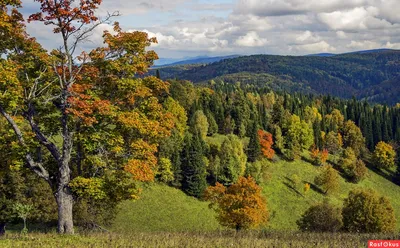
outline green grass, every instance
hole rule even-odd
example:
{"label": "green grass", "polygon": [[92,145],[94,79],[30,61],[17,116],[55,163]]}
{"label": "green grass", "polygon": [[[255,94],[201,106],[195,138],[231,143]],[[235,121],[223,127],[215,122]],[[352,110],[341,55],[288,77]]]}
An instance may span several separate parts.
{"label": "green grass", "polygon": [[[304,194],[303,187],[305,182],[313,183],[315,177],[318,173],[318,168],[307,162],[300,160],[290,162],[281,160],[271,164],[270,168],[272,177],[262,185],[263,189],[263,193],[266,197],[268,202],[268,206],[271,216],[268,228],[275,230],[297,230],[296,222],[305,210],[314,203],[322,201],[326,196],[322,194],[312,187],[308,193]],[[338,206],[342,206],[344,200],[348,195],[349,191],[356,188],[373,189],[382,195],[387,196],[390,200],[394,209],[397,220],[397,227],[400,231],[400,187],[383,177],[370,170],[368,177],[361,182],[357,184],[346,182],[344,178],[340,178],[340,190],[332,195],[328,195],[330,202]],[[300,195],[295,191],[286,185],[290,181],[286,178],[291,178],[294,173],[301,179],[302,183],[297,190],[305,196]]]}
{"label": "green grass", "polygon": [[187,196],[180,190],[163,185],[157,184],[143,184],[141,198],[135,201],[126,201],[121,204],[121,208],[112,227],[112,230],[121,233],[127,233],[135,231],[145,232],[160,231],[208,231],[217,230],[221,228],[216,220],[214,211],[208,208],[208,203],[200,201],[195,198]]}

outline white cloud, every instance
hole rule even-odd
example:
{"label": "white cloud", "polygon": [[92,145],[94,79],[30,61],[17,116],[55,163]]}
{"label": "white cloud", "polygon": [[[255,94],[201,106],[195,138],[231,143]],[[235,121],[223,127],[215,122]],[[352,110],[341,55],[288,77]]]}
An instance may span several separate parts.
{"label": "white cloud", "polygon": [[393,49],[400,49],[400,41],[399,43],[395,43],[387,42],[384,47],[386,48]]}
{"label": "white cloud", "polygon": [[250,47],[260,47],[266,45],[268,42],[268,40],[264,38],[260,38],[258,34],[256,32],[252,31],[243,36],[240,36],[235,42],[235,44],[239,46]]}
{"label": "white cloud", "polygon": [[347,45],[348,48],[359,50],[363,50],[374,49],[381,48],[381,43],[373,41],[356,41],[352,40],[350,44]]}
{"label": "white cloud", "polygon": [[308,30],[306,31],[302,34],[296,38],[296,41],[301,43],[304,42],[318,42],[320,39],[320,37],[313,34],[311,31]]}
{"label": "white cloud", "polygon": [[301,45],[294,46],[290,46],[290,49],[296,51],[300,53],[312,53],[331,52],[335,52],[336,50],[336,48],[332,46],[328,43],[325,41],[321,41],[319,42]]}
{"label": "white cloud", "polygon": [[369,0],[345,0],[347,1],[339,0],[306,0],[308,1],[300,0],[239,0],[235,10],[238,13],[250,13],[255,14],[261,16],[271,16],[286,15],[303,14],[308,12],[323,11],[332,11],[340,9],[345,9],[358,6],[365,4]]}
{"label": "white cloud", "polygon": [[376,7],[369,7],[367,8],[363,7],[360,7],[345,11],[337,11],[329,13],[320,13],[318,16],[320,20],[324,23],[330,28],[334,30],[364,30],[369,29],[388,28],[392,25],[385,20],[380,19],[376,18],[379,11]]}
{"label": "white cloud", "polygon": [[346,39],[347,37],[346,33],[343,31],[337,31],[336,34],[339,39]]}

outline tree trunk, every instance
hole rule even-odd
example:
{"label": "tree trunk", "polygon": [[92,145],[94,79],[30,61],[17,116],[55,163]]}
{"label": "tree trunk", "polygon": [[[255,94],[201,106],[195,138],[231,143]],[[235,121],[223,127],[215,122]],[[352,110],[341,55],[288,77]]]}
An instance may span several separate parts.
{"label": "tree trunk", "polygon": [[56,194],[56,199],[58,207],[58,232],[61,234],[74,234],[73,221],[73,197],[68,187],[62,187]]}
{"label": "tree trunk", "polygon": [[0,222],[0,236],[3,236],[5,233],[5,229],[6,223]]}

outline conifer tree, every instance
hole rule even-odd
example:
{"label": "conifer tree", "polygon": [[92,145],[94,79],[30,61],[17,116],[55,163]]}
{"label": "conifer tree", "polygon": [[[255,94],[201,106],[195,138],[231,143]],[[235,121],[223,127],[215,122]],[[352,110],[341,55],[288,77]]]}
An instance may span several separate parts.
{"label": "conifer tree", "polygon": [[207,185],[206,180],[206,166],[204,156],[204,142],[199,131],[194,134],[187,133],[185,137],[184,144],[184,148],[181,155],[182,179],[182,189],[189,195],[193,196],[200,197],[204,191]]}

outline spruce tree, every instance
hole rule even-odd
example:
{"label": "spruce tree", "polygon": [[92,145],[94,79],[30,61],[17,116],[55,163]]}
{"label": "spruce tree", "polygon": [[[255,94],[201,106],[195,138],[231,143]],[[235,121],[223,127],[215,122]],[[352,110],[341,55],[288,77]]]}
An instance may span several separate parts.
{"label": "spruce tree", "polygon": [[201,133],[197,132],[194,134],[187,133],[185,137],[184,144],[184,148],[181,155],[182,177],[182,187],[183,191],[189,195],[197,197],[201,197],[204,191],[207,186],[206,179],[206,166],[204,158],[204,151],[205,146],[200,134]]}
{"label": "spruce tree", "polygon": [[249,143],[247,151],[248,161],[251,162],[255,162],[257,159],[261,154],[261,149],[258,134],[258,126],[256,121],[253,121],[253,124],[252,124]]}

